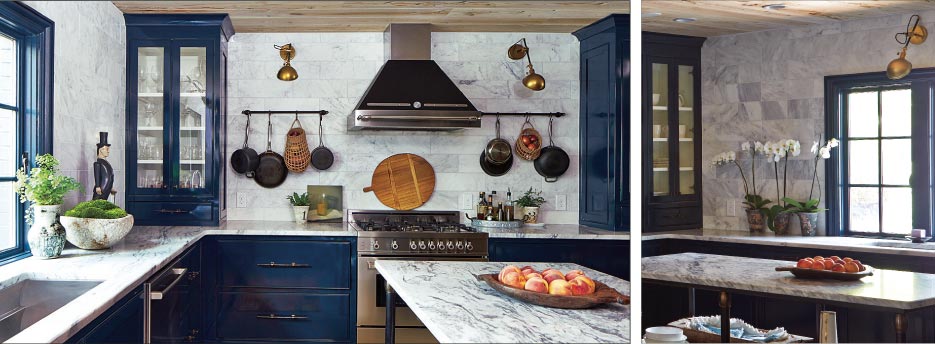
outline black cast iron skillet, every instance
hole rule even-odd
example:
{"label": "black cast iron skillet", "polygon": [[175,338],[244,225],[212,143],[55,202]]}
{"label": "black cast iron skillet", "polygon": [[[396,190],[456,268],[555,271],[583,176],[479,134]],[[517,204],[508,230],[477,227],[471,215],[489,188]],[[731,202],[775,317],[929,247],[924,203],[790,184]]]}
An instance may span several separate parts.
{"label": "black cast iron skillet", "polygon": [[496,177],[501,176],[507,173],[511,168],[513,164],[513,156],[514,155],[510,154],[506,162],[502,164],[496,164],[490,163],[486,157],[486,152],[482,152],[480,156],[480,165],[483,171],[488,175]]}
{"label": "black cast iron skillet", "polygon": [[320,115],[319,134],[320,145],[311,151],[311,163],[313,167],[319,170],[326,170],[331,167],[334,161],[334,156],[332,151],[323,145],[323,127],[322,125],[323,115]]}
{"label": "black cast iron skillet", "polygon": [[552,134],[553,120],[550,116],[549,127],[549,146],[545,147],[541,150],[540,156],[534,160],[534,166],[537,172],[544,177],[546,182],[555,182],[559,176],[563,175],[568,169],[570,161],[568,154],[562,149],[554,145],[552,141]]}
{"label": "black cast iron skillet", "polygon": [[232,155],[230,161],[232,167],[234,171],[240,174],[246,174],[247,177],[252,178],[259,163],[259,158],[257,152],[248,146],[249,131],[250,125],[250,115],[247,115],[247,121],[245,129],[245,140],[242,148],[236,150]]}
{"label": "black cast iron skillet", "polygon": [[285,181],[288,171],[283,157],[278,153],[272,151],[270,138],[271,134],[271,115],[269,115],[268,130],[267,151],[259,155],[259,162],[254,177],[254,179],[258,185],[268,188],[274,188],[279,186]]}

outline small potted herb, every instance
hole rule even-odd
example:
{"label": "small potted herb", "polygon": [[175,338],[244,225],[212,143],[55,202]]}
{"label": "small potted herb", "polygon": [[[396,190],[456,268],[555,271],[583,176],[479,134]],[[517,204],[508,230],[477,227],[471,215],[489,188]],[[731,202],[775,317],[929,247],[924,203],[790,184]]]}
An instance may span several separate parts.
{"label": "small potted herb", "polygon": [[36,157],[36,167],[29,170],[24,166],[17,171],[17,180],[14,186],[15,192],[20,195],[20,203],[31,202],[27,217],[30,227],[27,234],[27,239],[32,255],[44,259],[55,258],[59,257],[64,247],[65,239],[65,231],[59,223],[59,217],[64,199],[64,195],[71,191],[79,190],[81,186],[75,179],[60,174],[58,169],[59,161],[50,154],[45,154]]}
{"label": "small potted herb", "polygon": [[60,217],[61,222],[65,229],[68,242],[80,248],[90,250],[105,249],[120,241],[130,232],[134,223],[134,218],[118,206],[106,200],[93,200],[80,203]]}
{"label": "small potted herb", "polygon": [[527,224],[537,224],[538,220],[539,207],[547,201],[541,196],[542,191],[535,191],[531,188],[525,192],[523,196],[516,200],[515,204],[523,208],[523,221]]}
{"label": "small potted herb", "polygon": [[310,207],[309,197],[307,192],[300,194],[294,192],[293,195],[287,196],[287,198],[290,202],[293,208],[294,220],[298,223],[305,223],[306,221],[308,211]]}

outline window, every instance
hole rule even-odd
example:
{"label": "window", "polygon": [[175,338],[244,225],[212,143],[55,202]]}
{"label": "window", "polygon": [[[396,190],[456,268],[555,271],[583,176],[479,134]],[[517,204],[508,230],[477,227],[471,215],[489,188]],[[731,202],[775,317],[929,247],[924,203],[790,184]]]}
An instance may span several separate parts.
{"label": "window", "polygon": [[913,70],[911,75],[901,80],[889,80],[881,73],[830,77],[826,78],[827,123],[827,136],[841,138],[841,150],[829,160],[826,173],[828,187],[829,234],[889,236],[907,236],[913,228],[931,229],[932,219],[931,163],[932,143],[931,129],[933,102],[931,95],[935,88],[935,70]]}
{"label": "window", "polygon": [[51,151],[51,98],[51,87],[53,22],[21,3],[3,2],[0,6],[0,262],[7,262],[29,255],[25,238],[26,228],[24,217],[26,206],[20,203],[13,187],[16,171],[21,166],[24,153],[31,159],[37,155]]}

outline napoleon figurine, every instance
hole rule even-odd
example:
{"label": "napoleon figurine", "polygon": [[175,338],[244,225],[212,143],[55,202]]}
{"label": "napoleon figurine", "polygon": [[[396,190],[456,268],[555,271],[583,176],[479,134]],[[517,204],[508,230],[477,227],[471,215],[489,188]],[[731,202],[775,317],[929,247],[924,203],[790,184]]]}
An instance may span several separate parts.
{"label": "napoleon figurine", "polygon": [[106,159],[109,155],[109,147],[111,146],[108,142],[108,132],[99,132],[100,141],[97,145],[97,160],[93,163],[95,185],[92,200],[107,200],[111,195],[115,195],[117,191],[113,189],[114,175],[112,167]]}

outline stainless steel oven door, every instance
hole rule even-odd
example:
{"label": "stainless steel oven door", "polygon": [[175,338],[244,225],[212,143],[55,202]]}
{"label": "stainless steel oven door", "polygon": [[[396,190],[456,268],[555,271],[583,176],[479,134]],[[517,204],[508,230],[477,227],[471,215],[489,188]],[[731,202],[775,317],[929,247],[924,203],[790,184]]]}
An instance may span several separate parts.
{"label": "stainless steel oven door", "polygon": [[[358,314],[357,325],[369,327],[385,327],[385,281],[378,273],[374,265],[375,260],[402,260],[425,261],[487,261],[487,258],[475,257],[383,257],[361,256],[358,260],[358,291],[357,302]],[[397,327],[425,327],[400,298],[396,299],[400,299],[396,309],[396,321]]]}

